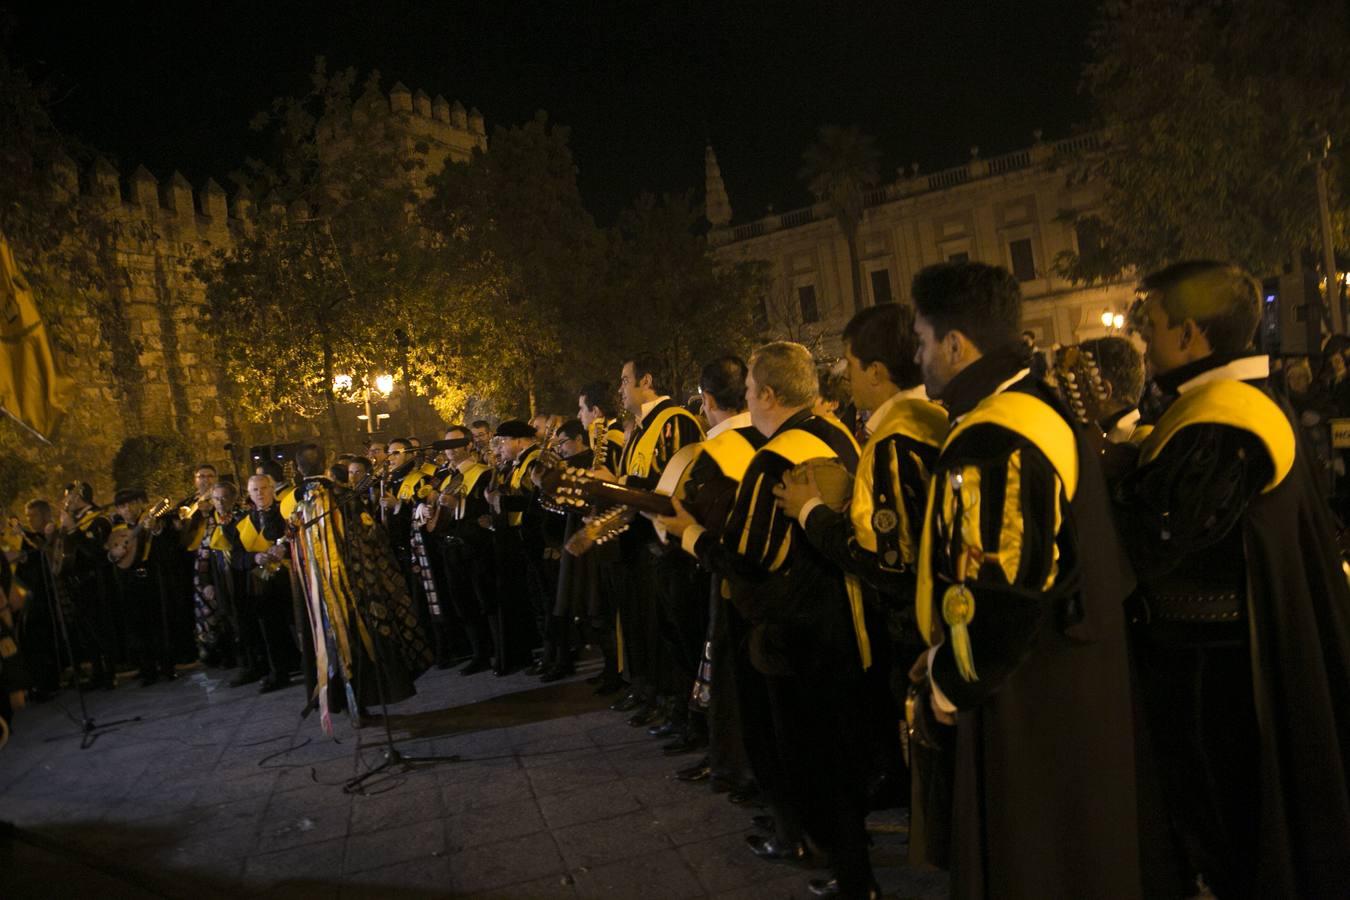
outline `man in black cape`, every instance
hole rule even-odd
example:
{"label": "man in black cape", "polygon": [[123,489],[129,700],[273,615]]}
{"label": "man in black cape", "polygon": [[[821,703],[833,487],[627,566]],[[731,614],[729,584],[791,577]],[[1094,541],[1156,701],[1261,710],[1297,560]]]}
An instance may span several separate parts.
{"label": "man in black cape", "polygon": [[1269,358],[1250,349],[1260,319],[1261,291],[1254,279],[1229,263],[1182,262],[1144,278],[1137,318],[1160,407],[1146,417],[1137,468],[1117,486],[1121,531],[1142,582],[1132,612],[1141,694],[1173,835],[1181,850],[1183,883],[1166,886],[1169,891],[1190,891],[1199,876],[1221,897],[1350,897],[1350,597],[1325,499],[1318,493],[1293,413],[1268,385]]}
{"label": "man in black cape", "polygon": [[933,469],[918,558],[915,619],[930,648],[914,668],[913,677],[927,676],[933,716],[956,724],[951,852],[953,898],[1141,897],[1136,819],[1134,736],[1123,606],[1133,582],[1112,524],[1108,496],[1093,435],[1082,429],[1051,387],[1031,374],[1020,335],[1021,299],[1018,283],[1006,270],[977,263],[943,263],[921,270],[913,284],[920,363],[928,393],[946,405],[953,424]]}

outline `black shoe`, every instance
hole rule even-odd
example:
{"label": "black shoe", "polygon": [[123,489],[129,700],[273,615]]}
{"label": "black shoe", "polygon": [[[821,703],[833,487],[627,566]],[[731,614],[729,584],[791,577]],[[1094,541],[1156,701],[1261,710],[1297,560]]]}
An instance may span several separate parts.
{"label": "black shoe", "polygon": [[602,673],[598,673],[585,679],[586,683],[592,685],[598,685],[604,682],[606,677],[603,672]]}
{"label": "black shoe", "polygon": [[649,725],[657,720],[661,714],[659,708],[652,706],[642,706],[637,709],[632,717],[627,720],[630,727],[641,727]]}
{"label": "black shoe", "polygon": [[175,669],[171,667],[160,671],[159,676],[159,680],[166,681],[175,681],[179,677]]}
{"label": "black shoe", "polygon": [[623,680],[617,677],[611,679],[607,678],[600,681],[599,686],[592,692],[598,696],[607,696],[617,692],[627,686]]}
{"label": "black shoe", "polygon": [[575,666],[567,665],[565,666],[556,666],[548,670],[541,675],[540,680],[543,683],[549,683],[556,682],[571,677],[575,674]]}
{"label": "black shoe", "polygon": [[460,669],[458,673],[462,676],[470,676],[489,669],[490,665],[488,660],[474,659]]}
{"label": "black shoe", "polygon": [[685,782],[699,782],[710,779],[712,771],[709,760],[706,756],[694,764],[679,770],[675,773],[676,779]]}
{"label": "black shoe", "polygon": [[544,673],[549,665],[541,658],[536,660],[524,670],[524,674],[532,677],[536,677]]}
{"label": "black shoe", "polygon": [[641,706],[643,701],[634,693],[631,691],[621,699],[610,705],[611,710],[619,712],[626,712]]}
{"label": "black shoe", "polygon": [[[808,889],[813,896],[830,898],[845,897],[840,888],[837,879],[812,879],[808,881]],[[874,881],[868,888],[865,895],[854,895],[858,896],[864,896],[869,900],[880,900],[882,895],[879,887]]]}
{"label": "black shoe", "polygon": [[439,670],[447,670],[453,667],[453,662],[448,659],[437,660],[434,667]]}
{"label": "black shoe", "polygon": [[809,858],[810,854],[803,842],[780,843],[777,838],[754,834],[745,836],[746,843],[757,857],[767,860],[794,863],[805,863]]}
{"label": "black shoe", "polygon": [[648,732],[649,735],[656,738],[664,738],[679,734],[682,730],[681,726],[671,719],[667,719],[663,722],[649,727]]}
{"label": "black shoe", "polygon": [[230,687],[238,687],[250,684],[258,681],[263,677],[262,673],[246,669],[228,683]]}
{"label": "black shoe", "polygon": [[727,799],[732,803],[739,806],[752,805],[761,806],[759,798],[759,791],[757,787],[753,787],[741,786],[731,791],[728,795]]}
{"label": "black shoe", "polygon": [[141,687],[148,687],[156,684],[159,680],[159,674],[153,671],[145,671],[138,674]]}
{"label": "black shoe", "polygon": [[776,833],[776,823],[771,815],[763,814],[751,817],[753,826],[765,832],[772,833]]}
{"label": "black shoe", "polygon": [[701,750],[706,747],[706,740],[688,733],[680,736],[675,740],[662,746],[663,754],[667,756],[677,756]]}
{"label": "black shoe", "polygon": [[259,687],[258,694],[267,694],[284,688],[290,685],[289,679],[284,677],[268,677],[262,681]]}

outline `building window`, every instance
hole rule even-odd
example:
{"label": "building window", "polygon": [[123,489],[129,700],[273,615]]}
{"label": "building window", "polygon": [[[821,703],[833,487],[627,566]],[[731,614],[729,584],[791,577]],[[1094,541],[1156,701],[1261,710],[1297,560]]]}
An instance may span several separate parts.
{"label": "building window", "polygon": [[965,262],[969,261],[969,253],[965,251],[958,251],[948,255],[948,261],[955,263]]}
{"label": "building window", "polygon": [[889,273],[887,269],[878,269],[870,273],[872,293],[874,304],[880,304],[893,302]]}
{"label": "building window", "polygon": [[767,331],[769,322],[767,298],[760,296],[755,305],[753,315],[753,325],[756,330],[762,332]]}
{"label": "building window", "polygon": [[798,298],[801,312],[802,322],[806,324],[814,323],[819,321],[819,315],[814,284],[798,287]]}
{"label": "building window", "polygon": [[1009,242],[1009,251],[1011,266],[1014,275],[1019,281],[1024,282],[1033,280],[1037,277],[1031,238],[1024,238]]}

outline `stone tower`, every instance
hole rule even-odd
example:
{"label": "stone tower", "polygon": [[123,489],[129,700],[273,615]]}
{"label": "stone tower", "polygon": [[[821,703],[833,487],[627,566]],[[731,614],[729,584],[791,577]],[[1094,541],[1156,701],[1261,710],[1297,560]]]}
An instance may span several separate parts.
{"label": "stone tower", "polygon": [[715,228],[726,227],[732,219],[732,208],[720,171],[719,165],[712,146],[708,144],[705,150],[705,216]]}

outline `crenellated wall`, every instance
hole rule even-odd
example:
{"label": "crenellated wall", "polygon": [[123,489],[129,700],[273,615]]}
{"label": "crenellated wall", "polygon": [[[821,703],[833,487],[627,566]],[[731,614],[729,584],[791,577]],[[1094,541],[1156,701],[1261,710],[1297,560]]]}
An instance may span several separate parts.
{"label": "crenellated wall", "polygon": [[[195,190],[178,171],[161,180],[142,166],[124,175],[100,157],[82,172],[69,157],[53,161],[55,189],[78,202],[80,214],[105,225],[109,240],[95,249],[104,289],[89,295],[55,326],[62,365],[78,380],[80,392],[72,411],[73,428],[98,430],[96,434],[66,434],[64,441],[87,439],[88,470],[66,475],[104,481],[112,454],[126,435],[179,433],[201,459],[227,464],[223,446],[228,439],[243,444],[263,436],[267,429],[246,428],[247,413],[223,399],[227,392],[206,323],[204,287],[193,273],[194,263],[233,246],[238,237],[249,232],[260,214],[284,215],[288,212],[274,196],[258,202],[242,190],[231,197],[211,178]],[[396,84],[388,95],[363,96],[358,115],[386,114],[392,117],[410,152],[415,146],[426,160],[417,189],[448,160],[464,161],[487,144],[483,117],[478,111]]]}

